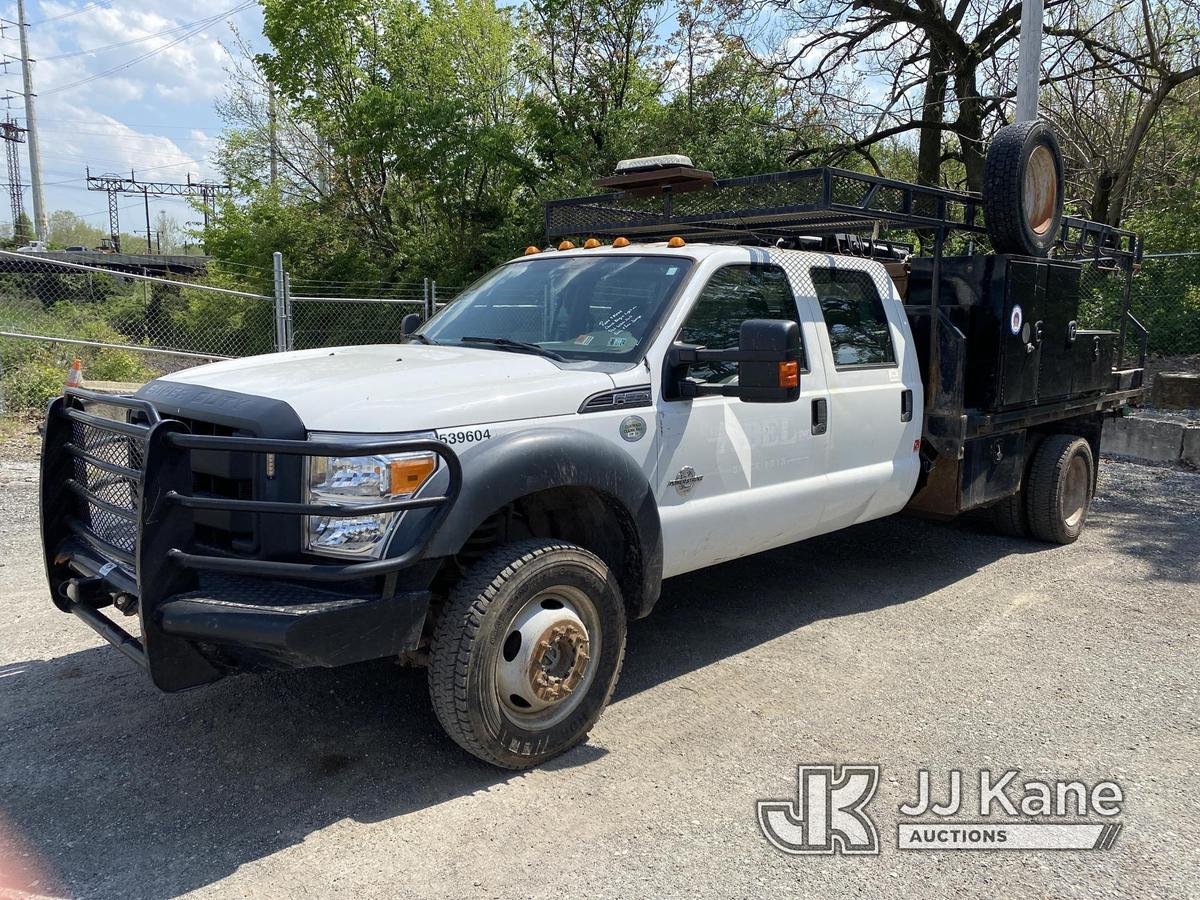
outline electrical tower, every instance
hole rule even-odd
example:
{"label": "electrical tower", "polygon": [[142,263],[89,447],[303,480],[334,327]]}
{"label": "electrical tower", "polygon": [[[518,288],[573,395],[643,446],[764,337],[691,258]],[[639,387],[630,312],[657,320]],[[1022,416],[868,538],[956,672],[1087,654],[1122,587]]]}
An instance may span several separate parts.
{"label": "electrical tower", "polygon": [[24,142],[25,129],[20,127],[10,118],[6,118],[0,125],[0,136],[5,142],[7,162],[8,180],[14,236],[15,238],[19,221],[24,216],[23,193],[20,170],[20,159],[18,145]]}
{"label": "electrical tower", "polygon": [[107,192],[108,200],[111,238],[115,252],[121,252],[118,205],[120,195],[141,195],[145,201],[147,252],[152,252],[149,196],[160,196],[199,197],[203,206],[204,224],[207,229],[210,215],[215,215],[217,197],[231,192],[231,186],[210,181],[193,182],[189,173],[186,183],[138,181],[133,170],[128,178],[110,173],[91,177],[90,166],[86,171],[87,190]]}

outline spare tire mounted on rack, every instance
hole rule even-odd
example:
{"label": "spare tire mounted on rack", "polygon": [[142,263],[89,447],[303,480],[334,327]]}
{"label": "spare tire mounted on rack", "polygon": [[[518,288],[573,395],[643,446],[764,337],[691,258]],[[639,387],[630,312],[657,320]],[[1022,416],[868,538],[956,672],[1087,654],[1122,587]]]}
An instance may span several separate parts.
{"label": "spare tire mounted on rack", "polygon": [[986,157],[983,199],[985,222],[995,252],[1045,257],[1058,239],[1063,215],[1064,169],[1060,147],[1050,127],[1039,120],[1006,126],[994,135]]}

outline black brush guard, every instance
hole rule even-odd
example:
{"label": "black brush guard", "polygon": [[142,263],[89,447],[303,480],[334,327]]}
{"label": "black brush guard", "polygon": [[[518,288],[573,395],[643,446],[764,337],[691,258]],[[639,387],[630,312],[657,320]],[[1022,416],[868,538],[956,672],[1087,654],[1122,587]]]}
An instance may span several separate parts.
{"label": "black brush guard", "polygon": [[[193,435],[183,422],[162,417],[147,400],[69,389],[48,409],[43,446],[40,503],[42,537],[49,584],[57,608],[77,616],[126,656],[148,670],[156,686],[169,692],[207,683],[232,671],[280,667],[333,666],[391,655],[416,647],[429,603],[428,589],[399,590],[397,574],[420,563],[461,489],[461,468],[457,456],[441,441],[420,439],[368,443]],[[361,505],[279,502],[192,495],[191,451],[308,456],[357,456],[420,451],[436,453],[446,473],[444,490],[437,495]],[[195,544],[193,518],[196,509],[287,516],[353,516],[387,512],[426,511],[415,536],[398,555],[361,562],[300,562],[203,553]],[[139,617],[141,637],[135,637],[99,610],[111,605]],[[103,417],[88,410],[95,405],[108,407],[129,421]]]}

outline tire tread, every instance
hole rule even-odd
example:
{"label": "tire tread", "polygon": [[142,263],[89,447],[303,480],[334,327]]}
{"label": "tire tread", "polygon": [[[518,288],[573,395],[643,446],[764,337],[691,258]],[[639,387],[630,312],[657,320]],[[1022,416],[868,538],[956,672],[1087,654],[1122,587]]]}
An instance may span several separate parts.
{"label": "tire tread", "polygon": [[[477,736],[471,724],[468,671],[474,641],[490,606],[506,583],[525,566],[548,553],[563,550],[594,555],[573,543],[534,537],[495,548],[476,561],[454,587],[437,621],[432,638],[428,682],[431,700],[436,716],[451,739],[475,756],[500,767],[514,769],[527,767],[530,763],[516,763],[508,756],[498,754]],[[623,662],[624,647],[622,643],[615,673],[601,708],[606,705],[618,679]]]}

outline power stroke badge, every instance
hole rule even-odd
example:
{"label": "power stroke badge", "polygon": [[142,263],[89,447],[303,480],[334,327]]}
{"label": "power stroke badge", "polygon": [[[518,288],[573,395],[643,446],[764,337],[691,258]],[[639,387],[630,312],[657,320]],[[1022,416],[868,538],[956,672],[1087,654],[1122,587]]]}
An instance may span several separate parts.
{"label": "power stroke badge", "polygon": [[[1112,779],[1089,784],[1075,779],[1020,779],[1020,769],[995,772],[986,768],[965,778],[962,770],[949,770],[942,785],[936,785],[930,770],[921,769],[916,772],[913,800],[898,805],[897,850],[1108,850],[1114,846],[1123,826],[1116,818],[1122,813],[1125,796],[1122,787]],[[879,765],[855,764],[839,765],[800,765],[797,769],[797,797],[757,802],[758,824],[765,838],[777,849],[792,855],[813,854],[877,855],[880,851],[879,827],[867,808],[877,793],[881,772]]]}

